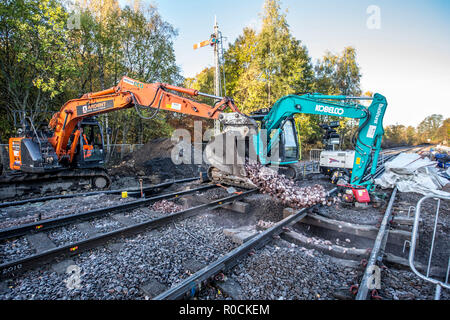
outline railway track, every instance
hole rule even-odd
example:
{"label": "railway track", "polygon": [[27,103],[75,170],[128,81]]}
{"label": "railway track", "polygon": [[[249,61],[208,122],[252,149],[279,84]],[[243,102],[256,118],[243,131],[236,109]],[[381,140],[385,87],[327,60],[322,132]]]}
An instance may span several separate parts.
{"label": "railway track", "polygon": [[[313,285],[307,289],[315,293],[311,296],[298,294],[293,297],[354,299],[350,292],[372,299],[385,298],[386,293],[352,289],[351,284],[359,284],[358,288],[364,288],[370,266],[393,265],[393,273],[406,267],[404,261],[390,252],[392,246],[406,239],[410,231],[394,228],[398,223],[411,220],[402,217],[397,220],[398,200],[394,190],[385,210],[377,215],[370,211],[366,220],[358,222],[354,210],[343,207],[338,217],[334,212],[334,207],[316,206],[290,213],[287,217],[239,245],[232,245],[223,236],[223,218],[229,216],[212,214],[212,209],[221,208],[240,199],[251,198],[258,192],[252,190],[239,194],[223,196],[172,214],[157,216],[83,239],[74,241],[0,265],[1,277],[12,287],[18,286],[17,292],[24,292],[27,298],[25,284],[33,283],[38,275],[49,279],[49,285],[59,288],[54,297],[66,290],[60,283],[64,275],[54,278],[48,269],[59,263],[60,259],[71,260],[71,265],[79,265],[83,272],[83,285],[98,288],[87,293],[76,289],[68,291],[69,297],[88,299],[99,298],[95,292],[105,299],[128,298],[178,299],[196,297],[201,298],[223,298],[228,295],[237,298],[224,284],[234,277],[235,272],[245,292],[255,284],[245,284],[249,272],[248,265],[255,267],[262,266],[264,274],[260,276],[274,287],[273,279],[285,285],[284,278],[278,279],[280,270],[276,271],[276,278],[271,279],[270,269],[258,260],[262,255],[287,268],[293,275],[308,272],[316,282],[327,281],[330,275],[337,282],[348,285],[334,295],[315,292],[317,286]],[[158,200],[175,199],[208,190],[224,191],[209,184],[205,189],[189,190],[141,199],[112,208],[104,208],[88,212],[46,225],[34,224],[9,235],[0,233],[0,239],[7,240],[54,230],[88,220],[118,215],[116,221],[131,222],[122,216],[124,212],[131,213]],[[335,232],[351,239],[352,244],[335,245],[330,242],[336,234],[327,234],[322,239],[320,232]],[[290,261],[292,255],[296,264],[292,265],[288,262],[278,261],[277,252],[284,252]],[[303,271],[303,261],[306,257],[318,270]],[[245,299],[274,299],[265,295],[253,296],[247,292]],[[342,277],[333,274],[350,268],[352,276]],[[289,280],[304,287],[303,278]],[[26,273],[24,280],[14,281],[21,273]],[[320,230],[319,235],[308,232],[310,228]],[[216,292],[216,296],[205,296],[205,292]],[[242,219],[242,214],[235,213],[234,218]],[[113,284],[117,277],[121,285]],[[360,265],[361,260],[367,260],[367,264]],[[317,274],[325,266],[325,273]],[[45,292],[56,290],[49,287]],[[343,263],[346,267],[334,266]],[[296,255],[301,252],[300,261]],[[328,194],[332,194],[337,190],[333,189]]]}
{"label": "railway track", "polygon": [[75,214],[66,215],[51,219],[40,220],[35,222],[4,229],[0,229],[0,240],[4,240],[25,235],[29,233],[34,233],[46,231],[59,227],[61,227],[74,222],[79,222],[101,217],[115,213],[138,208],[159,200],[174,198],[185,195],[209,189],[217,186],[208,184],[207,184],[196,188],[183,191],[169,193],[147,198],[137,200],[109,207],[91,210]]}
{"label": "railway track", "polygon": [[[246,276],[254,282],[254,272],[249,276],[239,274],[251,271],[242,266],[236,271],[232,271],[240,260],[251,260],[243,265],[249,264],[254,268],[262,264],[257,256],[267,257],[267,253],[259,249],[272,240],[277,235],[288,242],[289,252],[293,250],[290,245],[298,246],[310,249],[314,252],[323,252],[324,261],[345,265],[344,271],[351,268],[354,275],[346,287],[335,289],[331,296],[337,299],[361,300],[372,299],[399,299],[396,292],[400,292],[407,299],[433,297],[433,290],[431,286],[415,277],[410,271],[404,246],[411,238],[411,225],[413,218],[405,215],[405,203],[398,199],[397,190],[393,189],[381,220],[367,225],[348,223],[342,220],[334,220],[334,223],[314,213],[317,206],[302,210],[290,216],[227,254],[181,282],[156,296],[155,300],[192,298],[193,296],[220,299],[230,295],[233,299],[261,299],[261,297],[248,295],[248,290],[260,292],[251,285],[241,289],[242,282],[238,283],[234,280],[229,281],[227,278],[244,279],[244,286],[247,280]],[[322,230],[334,230],[346,237],[353,235],[352,244],[361,243],[363,248],[353,248],[331,244],[328,238],[317,239],[300,235],[301,231],[290,229],[300,223],[309,227],[314,226]],[[447,264],[440,269],[434,269],[434,275],[443,280],[449,277]],[[279,270],[274,278],[268,273],[263,276],[266,282],[272,283],[283,273]],[[327,280],[326,273],[321,281],[313,273],[313,278],[318,282]],[[425,270],[426,266],[418,262],[415,268]],[[293,265],[287,267],[298,268],[302,265]],[[315,295],[314,299],[322,297],[320,293]],[[289,278],[289,282],[296,282],[295,278]],[[356,280],[360,279],[357,285],[351,285]],[[264,265],[261,270],[267,270],[268,266]],[[399,255],[402,246],[404,255]],[[441,255],[447,253],[441,248]],[[269,256],[278,251],[270,251]]]}
{"label": "railway track", "polygon": [[[187,278],[177,285],[164,292],[161,293],[153,299],[158,300],[172,300],[184,298],[191,296],[204,286],[204,283],[216,275],[227,271],[237,264],[240,259],[241,259],[251,251],[262,247],[274,237],[278,236],[284,229],[306,217],[308,211],[319,205],[315,205],[311,207],[302,209],[296,213],[282,220],[266,230],[225,255],[221,258]],[[328,192],[328,196],[329,196],[335,193],[337,189],[335,188]]]}
{"label": "railway track", "polygon": [[382,262],[382,258],[386,247],[389,230],[389,223],[391,219],[392,215],[392,210],[395,199],[397,192],[397,188],[394,188],[389,202],[387,208],[385,212],[373,247],[370,252],[370,256],[368,260],[367,265],[362,279],[357,289],[356,300],[367,300],[369,296],[369,291],[372,287],[371,298],[380,298],[376,290],[378,290],[372,286],[374,271],[379,277],[379,270],[376,271],[375,268],[379,268]]}
{"label": "railway track", "polygon": [[63,195],[61,194],[35,198],[24,199],[24,200],[0,202],[0,208],[4,208],[9,207],[22,205],[30,203],[34,203],[47,201],[59,199],[67,199],[77,197],[85,197],[94,195],[105,194],[120,194],[125,191],[126,191],[129,196],[133,196],[140,197],[149,195],[154,193],[161,189],[169,187],[175,184],[178,184],[195,181],[202,179],[198,177],[189,178],[167,181],[163,183],[144,187],[142,189],[138,188],[127,188],[119,190],[108,190],[79,193],[67,194]]}
{"label": "railway track", "polygon": [[[0,277],[13,276],[19,273],[40,265],[48,261],[57,257],[71,256],[104,244],[114,238],[136,234],[146,229],[154,228],[169,223],[178,219],[184,219],[201,211],[219,205],[227,204],[257,191],[254,189],[229,196],[171,214],[164,214],[154,218],[144,220],[143,222],[135,223],[129,219],[117,219],[127,226],[121,228],[117,228],[111,231],[97,234],[86,239],[74,241],[64,245],[46,249],[42,251],[11,261],[0,264]],[[175,199],[181,196],[207,190],[213,188],[218,188],[218,186],[210,184],[206,184],[197,188],[174,193],[164,194],[150,198],[138,200],[115,206],[57,218],[7,229],[1,231],[1,239],[5,240],[29,234],[36,235],[43,235],[42,231],[47,231],[77,222],[88,220],[106,215],[111,218],[113,213],[121,212],[136,209],[162,199]],[[42,238],[38,238],[37,241],[44,242]]]}
{"label": "railway track", "polygon": [[[232,278],[233,271],[238,267],[237,275],[248,272],[245,267],[249,260],[253,262],[253,268],[261,264],[258,259],[261,255],[278,259],[276,253],[284,250],[288,256],[296,256],[295,250],[308,253],[315,252],[311,261],[319,269],[326,265],[340,271],[337,260],[341,261],[346,260],[355,274],[355,279],[364,272],[357,260],[366,259],[370,261],[369,256],[377,250],[365,250],[374,244],[358,249],[344,248],[349,251],[340,255],[337,246],[327,244],[323,246],[292,238],[301,232],[298,226],[313,226],[315,221],[322,225],[321,229],[327,228],[332,229],[325,218],[327,212],[335,211],[333,207],[315,206],[292,213],[286,218],[238,246],[229,247],[223,238],[212,239],[222,234],[220,216],[212,214],[209,220],[198,213],[221,207],[240,198],[245,199],[256,191],[251,189],[248,193],[223,197],[179,212],[136,224],[130,229],[126,227],[99,236],[68,244],[52,251],[43,252],[41,256],[27,257],[22,266],[18,260],[10,265],[2,265],[2,273],[7,273],[3,277],[10,284],[20,286],[34,280],[22,281],[16,284],[9,279],[27,270],[27,278],[48,277],[53,286],[61,285],[53,280],[47,271],[40,271],[44,265],[50,266],[58,262],[57,256],[73,260],[72,265],[78,265],[86,271],[83,275],[83,285],[91,286],[98,278],[107,277],[111,271],[110,259],[119,259],[130,250],[129,245],[147,248],[150,252],[135,253],[136,258],[129,258],[119,264],[121,272],[113,273],[114,277],[127,274],[133,279],[134,267],[151,268],[150,276],[142,273],[142,284],[134,287],[122,279],[123,284],[119,287],[108,287],[108,282],[102,282],[102,287],[96,290],[107,292],[104,299],[124,298],[123,293],[115,289],[125,288],[134,294],[129,298],[144,298],[139,292],[145,292],[145,299],[152,298],[157,300],[190,298],[197,295],[201,300],[206,291],[222,292],[219,298],[225,298],[231,292],[223,284],[227,277]],[[384,223],[378,226],[371,223],[372,229],[363,229],[365,237],[379,238],[378,234],[385,235],[388,229],[391,242],[398,234],[386,223],[384,231],[380,231]],[[280,261],[281,265],[302,276],[301,269],[305,268],[301,260],[294,265]],[[323,279],[318,277],[314,270],[307,271],[315,281],[315,285],[307,290],[317,290],[318,282],[327,280],[326,271]],[[349,286],[343,289],[345,294],[336,294],[334,298],[353,299]],[[382,240],[378,256],[384,256],[383,263],[392,263],[392,256],[386,258]],[[395,211],[399,210],[395,194],[390,196],[389,207]],[[72,290],[73,297],[90,298],[97,296],[82,295],[83,290]],[[346,228],[354,228],[355,224],[351,223],[347,224],[342,220],[337,222],[342,226],[345,232],[352,233]],[[86,264],[95,256],[95,262],[99,259],[102,266]],[[109,245],[118,246],[123,249],[109,253]],[[288,243],[288,248],[274,250],[281,242]],[[270,281],[271,275],[269,269],[262,276],[266,281]],[[391,220],[385,210],[383,217],[392,224],[396,224],[396,220]],[[319,293],[311,298],[330,297],[319,291]],[[370,290],[367,297],[374,299],[379,297]],[[206,254],[203,250],[207,250],[209,259],[204,260],[198,258]],[[213,229],[207,232],[203,230],[213,221],[215,222],[205,230]],[[293,278],[288,281],[296,283],[298,279]],[[334,255],[340,259],[330,260]],[[362,229],[355,229],[361,235]],[[117,258],[112,258],[110,254],[117,255]],[[195,265],[187,265],[193,260]],[[171,249],[176,243],[177,249]],[[101,271],[96,268],[106,268]],[[246,300],[252,297],[244,296]],[[336,192],[332,189],[329,194]],[[252,200],[259,202],[259,198]],[[224,190],[211,188],[218,191]],[[356,243],[352,237],[352,243]]]}
{"label": "railway track", "polygon": [[[122,228],[116,230],[83,240],[74,242],[61,246],[4,263],[0,267],[1,277],[6,281],[11,283],[12,279],[29,270],[32,272],[39,272],[36,267],[45,265],[49,266],[48,262],[58,263],[58,258],[72,259],[76,255],[87,251],[94,248],[97,252],[100,246],[105,245],[111,240],[120,238],[119,242],[123,243],[126,237],[140,235],[152,230],[157,227],[170,228],[175,228],[175,232],[180,231],[180,224],[176,225],[173,221],[178,221],[197,214],[207,209],[223,208],[225,205],[230,204],[239,199],[257,193],[256,189],[241,191],[236,194],[230,195],[168,215],[164,215],[156,218]],[[156,197],[134,201],[133,203],[126,203],[117,210],[123,211],[145,203],[147,204],[152,201],[176,196],[173,194],[169,195],[161,195]],[[22,229],[18,234],[17,229],[12,233],[3,236],[4,239],[15,237],[19,234],[29,233],[33,228],[27,225],[26,230]],[[227,252],[220,249],[221,244],[216,247],[208,247],[215,252],[215,256],[221,256]],[[193,234],[188,231],[184,230],[188,237],[194,239],[194,242],[199,241],[198,237],[204,237],[204,234]],[[44,226],[38,229],[46,232],[57,227],[56,225],[61,226],[60,221],[58,224]],[[218,186],[212,185],[207,185],[200,188],[211,189]],[[272,231],[268,231],[274,234],[282,227],[278,226]],[[76,217],[69,217],[69,222],[78,221]],[[190,193],[196,193],[200,190],[197,189],[188,191]],[[186,246],[183,251],[192,249],[192,247]],[[178,192],[178,198],[185,194]],[[178,259],[175,257],[170,257],[170,259]],[[223,192],[223,188],[217,189]],[[90,215],[85,213],[84,217]],[[113,209],[109,208],[106,211]]]}

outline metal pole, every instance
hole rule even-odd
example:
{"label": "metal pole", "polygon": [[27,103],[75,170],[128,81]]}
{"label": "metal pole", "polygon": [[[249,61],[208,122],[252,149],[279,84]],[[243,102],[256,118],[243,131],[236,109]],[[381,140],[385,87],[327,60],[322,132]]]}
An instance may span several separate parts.
{"label": "metal pole", "polygon": [[436,213],[435,221],[431,247],[430,252],[427,269],[427,273],[426,276],[429,277],[431,266],[432,257],[434,249],[435,240],[436,236],[437,226],[439,216],[440,200],[441,199],[438,199]]}
{"label": "metal pole", "polygon": [[105,126],[106,132],[107,148],[107,152],[111,151],[110,150],[110,140],[109,127],[108,114],[105,114]]}
{"label": "metal pole", "polygon": [[[219,38],[219,29],[216,17],[215,18],[214,32],[215,36],[214,51],[215,73],[215,84],[214,82],[215,94],[217,96],[221,96],[220,91],[220,77],[219,56],[219,48],[218,44]],[[218,120],[214,120],[214,134],[216,135],[220,133],[220,123]]]}

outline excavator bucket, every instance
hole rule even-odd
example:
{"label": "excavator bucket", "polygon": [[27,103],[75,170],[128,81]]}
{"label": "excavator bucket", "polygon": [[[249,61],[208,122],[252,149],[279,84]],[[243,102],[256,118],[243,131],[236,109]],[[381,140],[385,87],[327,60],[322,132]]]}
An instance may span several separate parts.
{"label": "excavator bucket", "polygon": [[257,131],[257,125],[253,119],[239,113],[235,112],[233,113],[223,113],[218,117],[223,129],[220,134],[213,136],[205,148],[206,161],[210,166],[208,170],[208,177],[214,182],[246,188],[253,188],[256,186],[248,179],[244,164],[257,160],[256,153],[252,144],[252,140]]}

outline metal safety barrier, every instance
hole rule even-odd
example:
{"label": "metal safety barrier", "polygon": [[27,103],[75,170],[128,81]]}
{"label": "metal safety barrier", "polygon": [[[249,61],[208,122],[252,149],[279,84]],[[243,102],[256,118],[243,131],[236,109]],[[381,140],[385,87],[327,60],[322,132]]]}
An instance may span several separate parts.
{"label": "metal safety barrier", "polygon": [[[409,255],[409,264],[412,271],[420,278],[428,282],[435,284],[436,286],[435,294],[434,299],[439,301],[440,297],[442,288],[450,289],[450,285],[448,282],[450,266],[450,254],[447,265],[447,269],[445,277],[445,281],[443,281],[430,277],[431,263],[434,250],[439,217],[439,212],[440,208],[441,200],[448,201],[450,200],[450,196],[436,195],[427,195],[419,200],[416,206],[415,215],[410,248]],[[433,199],[437,200],[437,204],[435,217],[432,241],[429,254],[427,267],[426,274],[422,274],[415,268],[414,263],[415,252],[418,236],[418,230],[421,212],[421,209],[423,202],[428,199]]]}
{"label": "metal safety barrier", "polygon": [[324,149],[311,149],[309,153],[309,160],[310,160],[309,164],[311,167],[311,173],[319,173],[320,171],[320,155],[323,150],[324,152]]}
{"label": "metal safety barrier", "polygon": [[315,161],[319,162],[320,160],[320,155],[323,150],[324,152],[324,149],[311,149],[309,155],[309,160],[311,161]]}

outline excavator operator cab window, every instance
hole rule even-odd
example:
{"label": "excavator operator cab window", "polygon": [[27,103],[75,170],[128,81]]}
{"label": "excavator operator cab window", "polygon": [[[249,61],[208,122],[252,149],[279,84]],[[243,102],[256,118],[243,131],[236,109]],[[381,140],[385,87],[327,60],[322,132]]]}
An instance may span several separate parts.
{"label": "excavator operator cab window", "polygon": [[104,150],[103,137],[101,129],[97,122],[90,123],[82,123],[82,135],[80,138],[80,144],[82,152],[81,157],[86,162],[98,162],[104,160]]}
{"label": "excavator operator cab window", "polygon": [[299,159],[298,151],[298,147],[297,134],[295,128],[294,119],[289,119],[284,124],[282,129],[283,135],[282,139],[284,147],[283,150],[285,155],[282,157],[283,161],[295,161]]}
{"label": "excavator operator cab window", "polygon": [[85,137],[88,142],[88,144],[99,147],[103,150],[103,144],[101,131],[98,125],[87,125],[83,127],[83,133]]}

